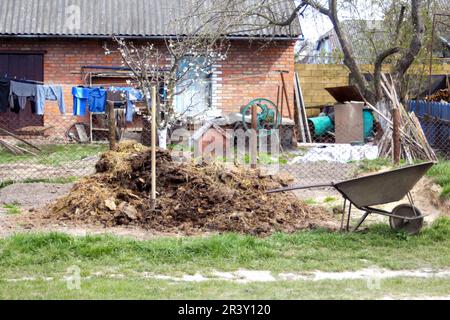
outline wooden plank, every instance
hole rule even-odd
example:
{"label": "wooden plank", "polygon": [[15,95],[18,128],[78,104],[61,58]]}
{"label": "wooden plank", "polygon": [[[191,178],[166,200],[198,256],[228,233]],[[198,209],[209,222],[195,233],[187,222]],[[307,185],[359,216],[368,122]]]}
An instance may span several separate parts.
{"label": "wooden plank", "polygon": [[305,105],[305,101],[303,95],[302,88],[300,82],[299,76],[297,72],[295,72],[296,86],[296,90],[298,90],[300,104],[301,110],[301,114],[300,114],[304,124],[305,135],[306,142],[312,143],[313,142],[311,133],[309,127],[308,122],[308,118],[306,112],[307,106]]}
{"label": "wooden plank", "polygon": [[[85,143],[89,142],[89,138],[87,135],[87,133],[84,125],[80,124],[76,124],[75,126],[80,142]],[[91,130],[93,129],[92,127]]]}
{"label": "wooden plank", "polygon": [[4,132],[3,133],[14,138],[39,151],[41,151],[43,150],[33,144],[18,136],[10,132],[5,129],[0,127],[0,132]]}

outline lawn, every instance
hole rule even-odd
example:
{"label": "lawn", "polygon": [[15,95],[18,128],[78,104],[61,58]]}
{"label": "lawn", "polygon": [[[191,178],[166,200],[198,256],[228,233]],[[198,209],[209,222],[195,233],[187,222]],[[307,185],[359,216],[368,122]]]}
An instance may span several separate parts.
{"label": "lawn", "polygon": [[[392,232],[387,225],[373,225],[367,233],[334,233],[323,230],[304,231],[293,234],[275,234],[267,238],[229,234],[206,237],[176,238],[159,238],[154,240],[142,241],[106,236],[73,237],[62,234],[23,234],[0,240],[0,298],[31,298],[35,299],[50,298],[150,298],[154,299],[175,298],[193,298],[197,299],[232,298],[381,298],[387,296],[450,296],[450,278],[395,278],[382,280],[381,288],[369,291],[365,280],[282,281],[241,284],[227,281],[181,282],[143,277],[148,273],[170,276],[179,276],[198,273],[207,275],[215,271],[235,271],[241,269],[270,271],[274,273],[324,271],[353,271],[374,267],[392,270],[413,270],[427,268],[435,270],[447,270],[450,265],[450,218],[441,218],[417,237]],[[69,290],[64,279],[70,267],[79,268],[81,276],[81,290]],[[27,279],[28,281],[12,281],[12,279]]]}
{"label": "lawn", "polygon": [[40,146],[42,152],[33,151],[39,156],[27,155],[14,155],[0,148],[0,164],[6,164],[20,162],[35,163],[44,165],[57,166],[70,162],[82,160],[88,157],[93,156],[106,151],[107,149],[107,145],[97,144],[51,144]]}
{"label": "lawn", "polygon": [[445,199],[450,199],[450,160],[442,160],[429,171],[428,176],[431,178],[444,189],[442,191],[441,197]]}

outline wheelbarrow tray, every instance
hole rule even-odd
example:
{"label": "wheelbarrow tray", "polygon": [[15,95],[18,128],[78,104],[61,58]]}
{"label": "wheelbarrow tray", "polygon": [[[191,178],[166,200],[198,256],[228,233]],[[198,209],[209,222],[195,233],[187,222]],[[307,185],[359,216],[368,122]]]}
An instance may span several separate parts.
{"label": "wheelbarrow tray", "polygon": [[370,206],[379,205],[400,201],[407,196],[407,195],[434,164],[433,162],[428,162],[422,164],[414,165],[376,174],[349,180],[333,184],[334,187],[346,198],[358,208],[366,208]]}

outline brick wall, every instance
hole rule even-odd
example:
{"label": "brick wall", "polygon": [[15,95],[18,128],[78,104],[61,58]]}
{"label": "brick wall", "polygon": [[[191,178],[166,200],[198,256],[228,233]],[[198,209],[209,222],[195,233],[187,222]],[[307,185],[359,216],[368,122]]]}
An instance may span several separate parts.
{"label": "brick wall", "polygon": [[[245,105],[254,98],[262,97],[270,99],[276,102],[278,85],[281,84],[280,75],[275,71],[282,69],[290,72],[286,77],[286,83],[291,109],[293,108],[294,41],[272,42],[268,44],[245,41],[233,41],[227,59],[214,67],[213,79],[213,105],[222,109],[226,113],[239,111],[241,106]],[[44,121],[46,126],[56,126],[48,135],[63,135],[72,124],[79,121],[88,121],[88,117],[82,118],[72,116],[73,99],[71,93],[71,87],[85,83],[81,71],[81,67],[86,65],[121,66],[122,62],[118,54],[105,55],[103,47],[106,41],[100,40],[50,39],[0,39],[0,51],[12,50],[17,51],[46,51],[44,58],[44,78],[46,83],[60,84],[64,86],[66,109],[66,115],[60,115],[56,102],[46,101]],[[109,43],[108,48],[114,48],[113,44]],[[162,48],[164,44],[160,42],[159,44]],[[285,106],[285,115],[287,111]]]}
{"label": "brick wall", "polygon": [[[281,86],[281,80],[280,73],[276,70],[285,70],[290,73],[285,75],[286,87],[288,94],[290,107],[293,111],[294,104],[293,83],[295,66],[294,61],[294,47],[295,43],[290,41],[283,41],[281,42],[273,42],[269,44],[242,42],[233,42],[226,61],[223,61],[222,65],[217,68],[221,73],[219,83],[219,90],[217,94],[217,105],[221,107],[225,112],[236,112],[255,98],[265,98],[271,100],[276,104],[278,87]],[[285,101],[284,115],[288,114]]]}
{"label": "brick wall", "polygon": [[[300,81],[306,105],[308,109],[308,116],[316,116],[321,111],[318,107],[329,104],[334,104],[336,101],[324,88],[350,85],[349,84],[349,72],[346,66],[334,64],[297,64],[294,69],[299,73]],[[437,75],[450,73],[450,64],[435,64],[433,67],[433,74]],[[412,66],[409,72],[411,74],[419,74],[425,71],[425,75],[429,75],[429,66],[420,64]],[[363,65],[361,68],[363,72],[373,72],[373,66],[369,65]],[[388,72],[389,66],[384,66],[384,71]]]}

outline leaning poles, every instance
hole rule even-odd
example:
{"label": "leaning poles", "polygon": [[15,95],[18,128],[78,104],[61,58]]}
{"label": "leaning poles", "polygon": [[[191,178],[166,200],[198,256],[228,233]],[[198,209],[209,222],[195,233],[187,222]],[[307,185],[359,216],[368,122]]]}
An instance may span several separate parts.
{"label": "leaning poles", "polygon": [[156,127],[157,123],[156,118],[156,88],[152,86],[152,97],[151,120],[152,121],[151,128],[151,205],[153,211],[156,207],[156,144]]}

